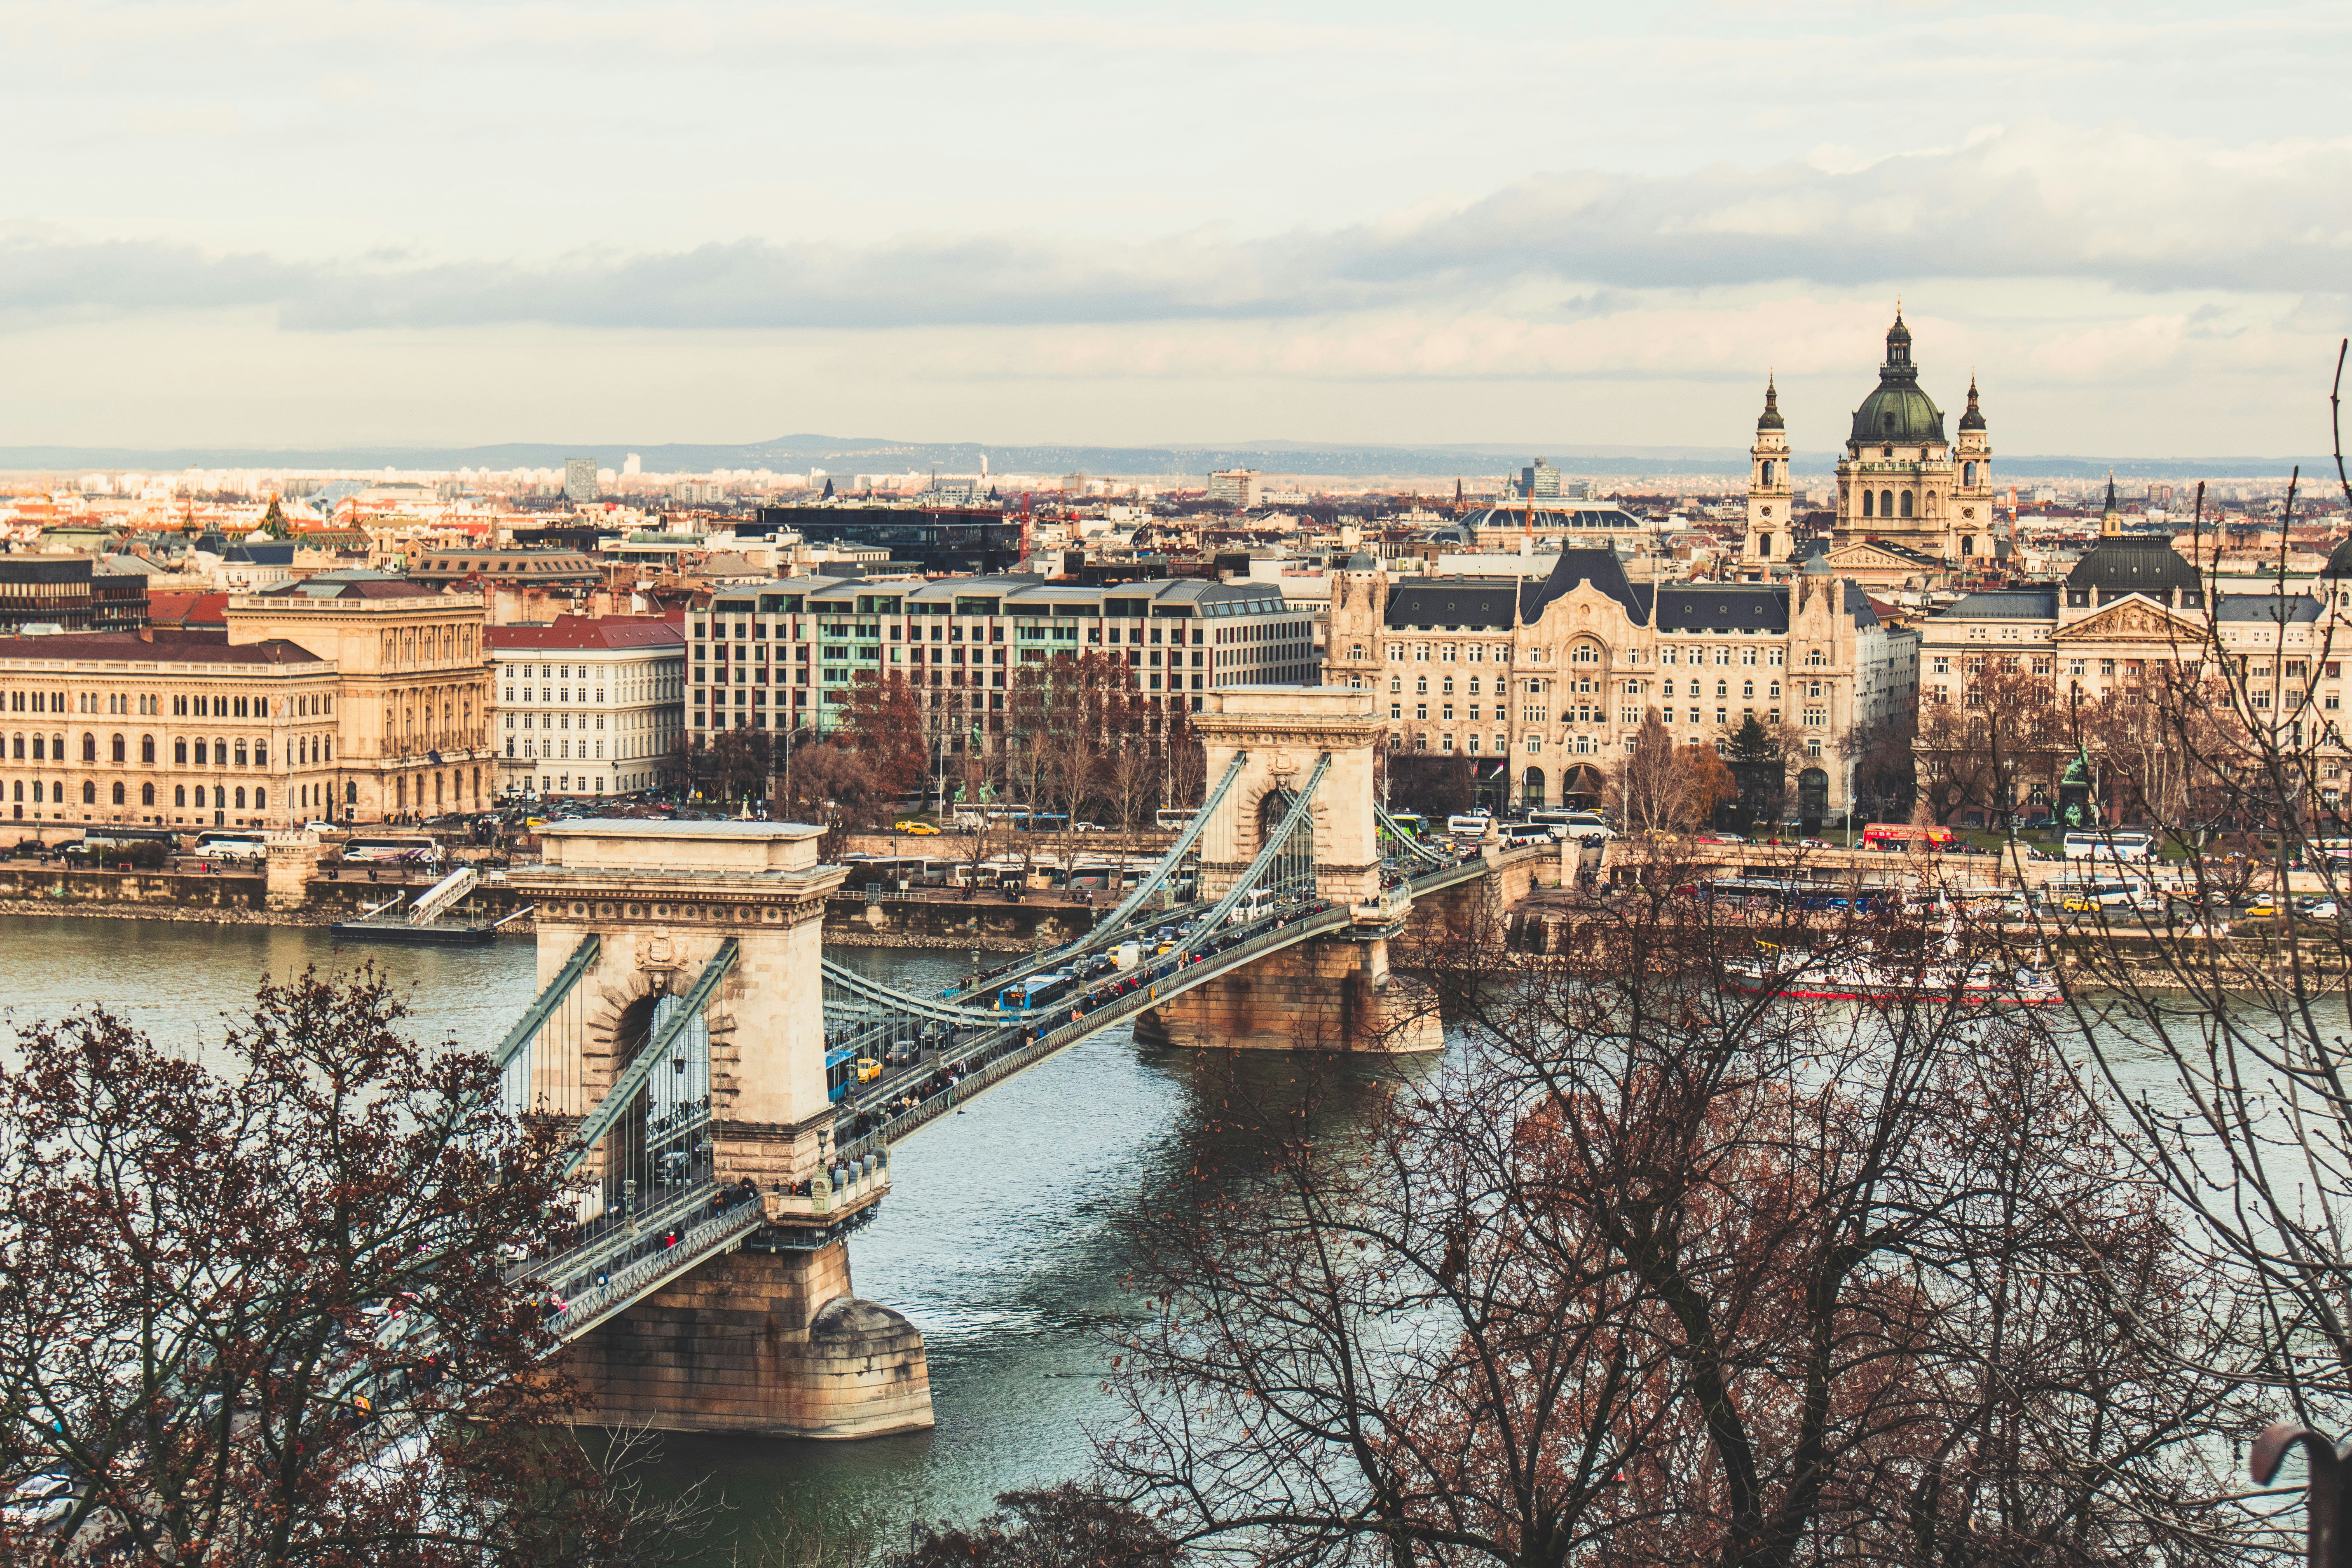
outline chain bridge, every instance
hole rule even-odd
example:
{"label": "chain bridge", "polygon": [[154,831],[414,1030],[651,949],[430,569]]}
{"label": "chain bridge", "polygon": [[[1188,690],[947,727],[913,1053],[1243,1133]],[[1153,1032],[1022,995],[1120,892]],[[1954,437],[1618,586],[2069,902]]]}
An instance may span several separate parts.
{"label": "chain bridge", "polygon": [[944,993],[917,995],[824,959],[821,914],[846,868],[818,863],[819,828],[788,823],[575,821],[544,828],[545,864],[509,875],[538,903],[540,994],[495,1053],[508,1107],[561,1130],[579,1195],[541,1255],[516,1266],[542,1287],[569,1365],[605,1421],[842,1438],[929,1426],[932,1416],[921,1335],[901,1314],[852,1295],[846,1238],[875,1218],[889,1185],[892,1145],[994,1085],[1107,1027],[1131,1020],[1138,1038],[1162,1045],[1384,1051],[1436,1049],[1439,1024],[1425,990],[1389,973],[1387,949],[1415,905],[1451,888],[1487,897],[1513,872],[1521,885],[1548,850],[1462,858],[1399,832],[1376,802],[1373,764],[1385,733],[1370,693],[1334,688],[1236,688],[1213,694],[1195,720],[1213,780],[1201,808],[1162,858],[1087,935]]}

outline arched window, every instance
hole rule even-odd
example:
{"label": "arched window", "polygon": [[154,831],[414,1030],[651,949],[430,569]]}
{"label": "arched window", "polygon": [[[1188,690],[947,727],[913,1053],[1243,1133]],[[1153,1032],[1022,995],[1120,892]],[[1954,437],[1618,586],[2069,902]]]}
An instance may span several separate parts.
{"label": "arched window", "polygon": [[1885,518],[1895,516],[1893,491],[1883,489],[1880,493],[1880,517]]}
{"label": "arched window", "polygon": [[1963,484],[1971,488],[1977,484],[1977,463],[1972,460],[1963,464]]}
{"label": "arched window", "polygon": [[247,763],[247,748],[246,739],[240,736],[236,742],[236,765],[242,767]]}
{"label": "arched window", "polygon": [[89,763],[98,762],[98,742],[94,733],[85,732],[82,742],[82,760]]}
{"label": "arched window", "polygon": [[142,736],[141,750],[141,760],[142,763],[152,764],[156,760],[156,745],[154,737],[151,734]]}
{"label": "arched window", "polygon": [[127,759],[126,739],[121,733],[115,733],[110,739],[110,760],[117,764],[124,763]]}
{"label": "arched window", "polygon": [[126,786],[119,781],[111,785],[111,805],[121,805],[126,804]]}
{"label": "arched window", "polygon": [[97,786],[93,781],[85,781],[82,787],[82,802],[87,805],[95,805],[97,801]]}
{"label": "arched window", "polygon": [[1761,487],[1769,488],[1773,484],[1774,462],[1770,459],[1766,459],[1760,464],[1759,481]]}
{"label": "arched window", "polygon": [[1973,556],[1973,536],[1963,535],[1960,542],[1960,555],[1965,556]]}
{"label": "arched window", "polygon": [[1914,516],[1914,494],[1907,489],[1900,494],[1900,515],[1906,519]]}
{"label": "arched window", "polygon": [[265,789],[256,788],[254,795],[254,805],[257,810],[267,808],[267,794]]}
{"label": "arched window", "polygon": [[173,804],[175,807],[184,808],[187,805],[185,786],[175,786],[173,794]]}
{"label": "arched window", "polygon": [[1598,646],[1591,643],[1579,643],[1573,648],[1570,655],[1571,662],[1580,664],[1598,664],[1601,660],[1601,650]]}
{"label": "arched window", "polygon": [[235,789],[235,806],[240,810],[244,809],[246,805],[246,790],[241,786]]}
{"label": "arched window", "polygon": [[1863,514],[1864,518],[1874,517],[1874,493],[1865,489],[1862,492]]}
{"label": "arched window", "polygon": [[142,784],[141,796],[141,804],[144,806],[152,806],[155,803],[155,786],[150,783]]}

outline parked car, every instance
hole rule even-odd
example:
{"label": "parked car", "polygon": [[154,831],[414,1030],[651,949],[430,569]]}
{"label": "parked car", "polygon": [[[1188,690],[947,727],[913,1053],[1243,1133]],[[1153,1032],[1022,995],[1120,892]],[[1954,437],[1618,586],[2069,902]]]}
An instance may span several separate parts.
{"label": "parked car", "polygon": [[903,819],[893,823],[894,831],[910,836],[937,836],[940,830],[937,826],[916,819]]}
{"label": "parked car", "polygon": [[17,1530],[39,1530],[53,1527],[63,1521],[72,1510],[78,1494],[73,1477],[59,1471],[37,1474],[17,1486],[0,1505],[0,1521]]}

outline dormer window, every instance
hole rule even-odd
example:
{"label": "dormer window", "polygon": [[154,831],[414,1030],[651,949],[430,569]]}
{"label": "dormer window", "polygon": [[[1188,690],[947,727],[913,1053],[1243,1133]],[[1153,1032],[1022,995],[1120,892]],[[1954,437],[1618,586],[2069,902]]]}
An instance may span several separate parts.
{"label": "dormer window", "polygon": [[[1895,449],[1891,443],[1883,446],[1883,458],[1890,459],[1895,457]],[[1891,429],[1894,416],[1891,413],[1885,416],[1886,424]]]}

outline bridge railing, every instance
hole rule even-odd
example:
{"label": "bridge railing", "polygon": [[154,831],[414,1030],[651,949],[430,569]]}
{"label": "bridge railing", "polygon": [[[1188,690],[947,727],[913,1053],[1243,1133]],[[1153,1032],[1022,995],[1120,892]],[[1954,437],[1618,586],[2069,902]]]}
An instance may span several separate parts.
{"label": "bridge railing", "polygon": [[689,1224],[673,1238],[667,1230],[640,1239],[630,1254],[607,1259],[584,1289],[555,1299],[561,1305],[548,1316],[548,1326],[562,1341],[574,1338],[625,1309],[663,1284],[740,1241],[765,1222],[763,1206],[756,1195],[719,1205],[704,1199],[705,1218]]}
{"label": "bridge railing", "polygon": [[1276,921],[1272,928],[1171,970],[1164,976],[1101,1002],[1077,1018],[1039,1032],[1034,1040],[1023,1040],[1026,1027],[1008,1027],[1006,1039],[988,1045],[963,1059],[970,1068],[942,1089],[856,1138],[836,1141],[835,1148],[844,1157],[856,1159],[947,1114],[992,1086],[1100,1031],[1272,952],[1351,926],[1356,911],[1341,905]]}

